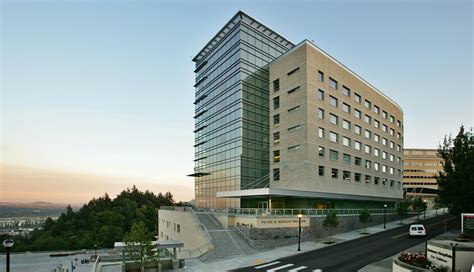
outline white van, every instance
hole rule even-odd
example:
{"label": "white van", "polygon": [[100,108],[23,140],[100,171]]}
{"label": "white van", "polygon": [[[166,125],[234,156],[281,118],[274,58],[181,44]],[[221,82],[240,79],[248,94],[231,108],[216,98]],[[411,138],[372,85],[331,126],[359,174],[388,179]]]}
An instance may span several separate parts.
{"label": "white van", "polygon": [[425,237],[426,237],[426,230],[424,226],[425,225],[419,224],[411,224],[409,230],[409,236],[412,237],[418,236]]}

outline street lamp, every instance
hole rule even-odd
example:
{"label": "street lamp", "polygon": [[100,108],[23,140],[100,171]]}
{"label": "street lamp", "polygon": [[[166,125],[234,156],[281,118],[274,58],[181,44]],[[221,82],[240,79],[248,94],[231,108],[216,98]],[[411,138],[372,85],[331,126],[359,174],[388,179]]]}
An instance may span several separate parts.
{"label": "street lamp", "polygon": [[297,251],[301,251],[300,245],[301,239],[301,219],[303,216],[302,214],[298,214],[299,225],[298,236],[298,247]]}
{"label": "street lamp", "polygon": [[424,204],[423,209],[424,207],[424,214],[423,218],[426,218],[425,213],[426,212],[427,204],[426,205],[427,202],[426,198],[424,201],[423,199]]}
{"label": "street lamp", "polygon": [[14,244],[14,241],[10,239],[8,239],[3,241],[3,245],[6,251],[6,272],[10,272],[10,252]]}
{"label": "street lamp", "polygon": [[384,229],[386,229],[386,214],[387,204],[384,204]]}

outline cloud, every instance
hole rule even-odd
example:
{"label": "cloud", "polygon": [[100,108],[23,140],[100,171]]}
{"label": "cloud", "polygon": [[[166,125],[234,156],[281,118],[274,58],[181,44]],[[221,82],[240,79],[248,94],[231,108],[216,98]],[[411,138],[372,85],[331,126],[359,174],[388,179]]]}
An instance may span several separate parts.
{"label": "cloud", "polygon": [[156,194],[160,192],[164,193],[170,191],[174,196],[177,201],[187,201],[194,198],[193,188],[191,179],[188,184],[172,184],[173,181],[163,181],[151,179],[124,177],[103,176],[83,173],[29,167],[17,165],[4,164],[0,164],[0,197],[1,201],[10,202],[25,202],[44,201],[57,203],[76,204],[85,203],[94,197],[98,197],[106,193],[113,197],[128,187],[137,186],[137,188],[143,191],[148,189]]}

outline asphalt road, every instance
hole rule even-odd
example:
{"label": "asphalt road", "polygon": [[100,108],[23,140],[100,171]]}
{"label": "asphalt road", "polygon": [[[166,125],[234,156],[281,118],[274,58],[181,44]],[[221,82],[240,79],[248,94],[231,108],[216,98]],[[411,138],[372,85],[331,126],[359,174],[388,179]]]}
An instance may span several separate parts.
{"label": "asphalt road", "polygon": [[418,221],[417,223],[424,224],[428,234],[426,238],[409,238],[408,233],[409,225],[403,225],[399,227],[363,237],[315,250],[275,260],[267,263],[240,269],[234,271],[297,271],[301,272],[306,271],[322,271],[326,272],[339,271],[355,271],[367,265],[394,255],[408,248],[410,248],[444,232],[444,227],[443,220],[447,219],[447,229],[451,229],[459,226],[459,222],[451,215],[446,214],[435,217]]}

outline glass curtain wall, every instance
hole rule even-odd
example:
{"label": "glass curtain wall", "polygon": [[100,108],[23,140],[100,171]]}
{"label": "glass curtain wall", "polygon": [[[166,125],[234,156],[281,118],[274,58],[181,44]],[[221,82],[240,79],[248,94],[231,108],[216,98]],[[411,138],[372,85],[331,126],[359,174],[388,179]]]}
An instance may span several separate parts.
{"label": "glass curtain wall", "polygon": [[269,104],[268,63],[285,52],[289,49],[274,40],[246,23],[241,18],[227,33],[203,58],[196,63],[195,132],[195,173],[199,174],[195,179],[196,206],[202,208],[240,207],[240,199],[216,198],[216,192],[264,187],[268,183],[269,165]]}

